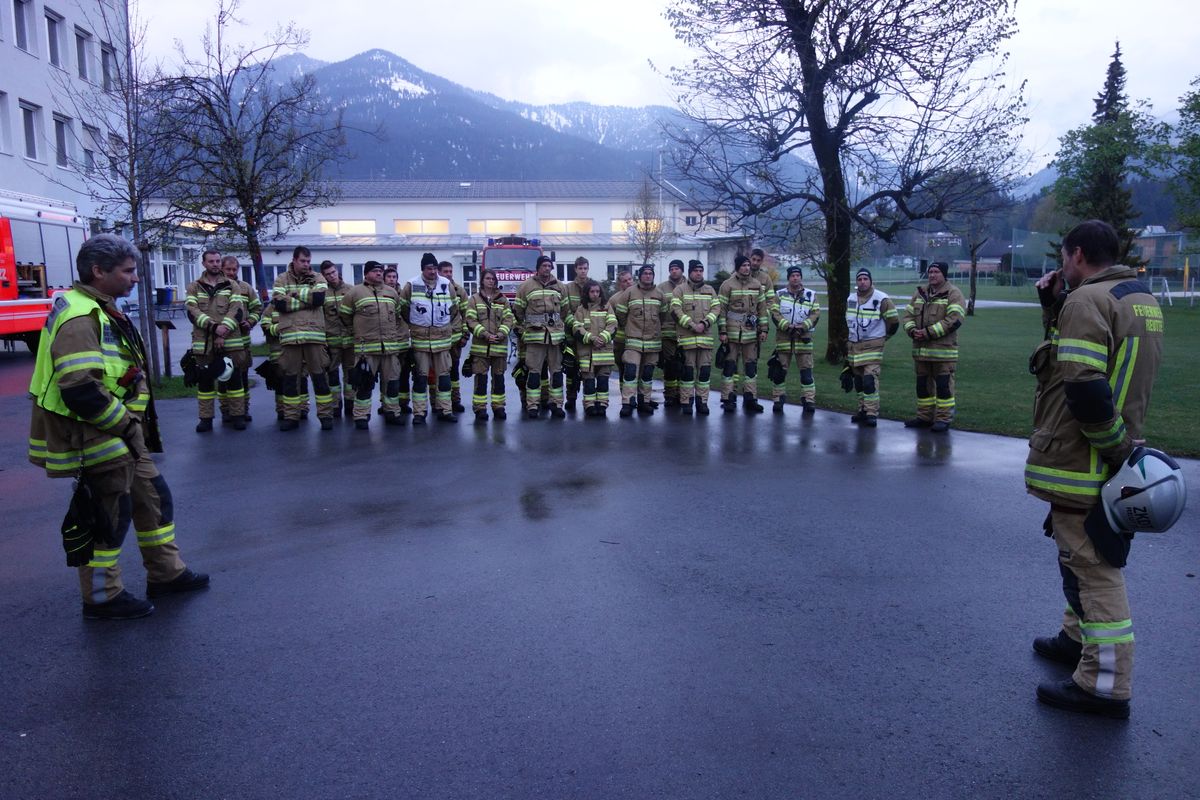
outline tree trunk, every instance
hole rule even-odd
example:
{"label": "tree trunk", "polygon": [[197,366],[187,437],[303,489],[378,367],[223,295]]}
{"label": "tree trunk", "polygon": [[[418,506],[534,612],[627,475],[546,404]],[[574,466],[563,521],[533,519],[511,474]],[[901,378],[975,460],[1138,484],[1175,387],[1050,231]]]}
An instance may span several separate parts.
{"label": "tree trunk", "polygon": [[978,252],[988,239],[985,238],[981,241],[969,244],[970,250],[970,276],[969,297],[966,312],[966,316],[973,316],[975,307],[977,288]]}
{"label": "tree trunk", "polygon": [[256,287],[260,298],[264,303],[268,300],[273,279],[269,282],[265,270],[260,242],[258,236],[257,229],[250,229],[247,234],[247,248],[251,257]]}

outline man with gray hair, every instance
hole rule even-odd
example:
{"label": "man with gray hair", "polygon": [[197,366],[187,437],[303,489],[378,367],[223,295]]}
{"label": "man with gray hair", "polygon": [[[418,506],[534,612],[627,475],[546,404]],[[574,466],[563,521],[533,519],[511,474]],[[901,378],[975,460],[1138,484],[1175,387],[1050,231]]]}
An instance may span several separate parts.
{"label": "man with gray hair", "polygon": [[83,601],[82,613],[86,619],[132,619],[153,613],[154,605],[125,591],[117,559],[131,520],[148,577],[147,594],[150,598],[208,587],[209,577],[186,568],[175,542],[172,495],[149,453],[162,451],[147,375],[144,345],[135,327],[116,306],[116,299],[127,296],[137,283],[138,252],[127,240],[103,233],[83,243],[76,260],[78,279],[69,290],[56,296],[39,345],[35,367],[29,390],[33,406],[28,454],[31,462],[44,468],[51,478],[76,478],[79,483],[71,510],[81,505],[99,513],[97,524],[84,524],[78,514],[70,513],[62,528],[68,566],[78,567]]}

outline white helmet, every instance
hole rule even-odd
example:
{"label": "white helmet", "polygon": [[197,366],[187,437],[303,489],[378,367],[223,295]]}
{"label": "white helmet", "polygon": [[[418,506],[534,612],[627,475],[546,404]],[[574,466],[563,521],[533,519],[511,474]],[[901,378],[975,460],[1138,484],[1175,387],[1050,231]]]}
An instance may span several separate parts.
{"label": "white helmet", "polygon": [[1163,532],[1172,527],[1182,514],[1186,501],[1186,488],[1182,471],[1177,463],[1167,454],[1152,448],[1141,446],[1135,448],[1118,470],[1101,488],[1101,503],[1109,523],[1114,530],[1130,532]]}

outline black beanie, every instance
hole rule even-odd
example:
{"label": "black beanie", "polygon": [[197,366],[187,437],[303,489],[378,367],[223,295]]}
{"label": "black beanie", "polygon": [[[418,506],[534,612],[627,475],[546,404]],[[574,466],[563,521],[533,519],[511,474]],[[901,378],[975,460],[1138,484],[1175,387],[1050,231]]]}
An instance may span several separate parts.
{"label": "black beanie", "polygon": [[422,269],[427,265],[438,266],[438,260],[434,254],[427,252],[422,255],[420,265]]}
{"label": "black beanie", "polygon": [[678,266],[680,269],[684,269],[684,262],[679,259],[674,259],[669,262],[668,269]]}

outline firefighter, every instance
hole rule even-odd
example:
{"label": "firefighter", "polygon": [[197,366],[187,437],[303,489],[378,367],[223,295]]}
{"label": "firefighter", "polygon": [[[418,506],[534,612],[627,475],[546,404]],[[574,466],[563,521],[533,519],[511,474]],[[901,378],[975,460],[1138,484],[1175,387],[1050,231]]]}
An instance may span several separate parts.
{"label": "firefighter", "polygon": [[[505,404],[505,373],[507,362],[509,334],[515,325],[515,318],[507,300],[499,290],[497,274],[494,270],[488,269],[483,272],[480,291],[469,298],[466,309],[466,323],[471,333],[470,363],[474,378],[473,407],[476,423],[486,422],[489,398],[494,418],[501,421],[507,418]],[[491,378],[491,395],[488,394],[488,376],[490,372]]]}
{"label": "firefighter", "polygon": [[[660,363],[664,381],[664,407],[677,407],[681,405],[680,380],[683,362],[678,347],[677,332],[674,324],[668,322],[662,329],[662,347]],[[663,294],[669,307],[674,291],[685,283],[684,264],[680,259],[672,259],[668,266],[668,279],[659,284],[658,288]]]}
{"label": "firefighter", "polygon": [[677,341],[683,361],[680,394],[681,409],[684,414],[691,414],[694,401],[696,414],[709,415],[708,401],[713,345],[712,331],[719,318],[721,306],[715,290],[704,280],[704,265],[696,259],[689,263],[687,283],[674,288],[671,299],[671,310],[677,329]]}
{"label": "firefighter", "polygon": [[462,402],[460,380],[460,364],[462,351],[470,332],[465,323],[465,313],[468,296],[465,290],[453,278],[453,263],[448,261],[440,261],[438,267],[438,271],[441,276],[449,280],[453,296],[458,307],[458,329],[456,333],[450,350],[451,370],[451,401],[452,411],[457,414],[465,412],[465,408]]}
{"label": "firefighter", "polygon": [[609,392],[608,387],[609,377],[615,364],[613,342],[618,323],[615,315],[606,301],[602,287],[595,280],[588,280],[583,287],[583,294],[577,307],[571,313],[568,320],[576,345],[584,394],[585,416],[606,418]]}
{"label": "firefighter", "polygon": [[111,234],[97,234],[82,244],[76,259],[78,278],[69,291],[56,295],[41,338],[29,391],[33,401],[28,458],[53,478],[76,477],[87,486],[109,529],[102,539],[63,536],[70,566],[78,566],[84,619],[132,619],[153,613],[154,605],[124,590],[118,559],[131,520],[147,577],[147,598],[206,588],[210,577],[187,568],[176,545],[171,491],[149,454],[162,451],[147,378],[144,346],[135,326],[117,309],[116,298],[127,297],[137,282],[138,251],[127,241]]}
{"label": "firefighter", "polygon": [[1134,652],[1134,634],[1122,571],[1132,536],[1112,529],[1101,505],[1100,487],[1142,441],[1145,417],[1161,358],[1163,318],[1158,302],[1133,268],[1116,264],[1121,247],[1116,231],[1106,223],[1091,219],[1068,231],[1061,245],[1063,268],[1046,276],[1036,284],[1046,313],[1047,336],[1029,363],[1037,381],[1034,423],[1025,470],[1027,492],[1051,504],[1045,530],[1055,541],[1067,606],[1058,635],[1035,640],[1034,649],[1040,656],[1069,665],[1075,670],[1071,679],[1040,684],[1036,695],[1044,703],[1069,710],[1123,718],[1128,717]]}
{"label": "firefighter", "polygon": [[323,309],[326,339],[330,362],[327,372],[331,396],[338,402],[342,415],[346,417],[353,416],[355,393],[348,376],[356,363],[354,332],[344,320],[339,311],[343,297],[351,287],[343,281],[338,267],[332,261],[326,260],[321,263],[320,272],[326,284],[327,288]]}
{"label": "firefighter", "polygon": [[[192,325],[192,352],[202,369],[197,388],[199,407],[199,421],[195,429],[197,433],[212,432],[217,394],[217,386],[212,367],[214,362],[224,358],[225,336],[239,332],[239,322],[233,318],[233,288],[221,269],[221,254],[214,250],[205,250],[202,255],[203,274],[186,287],[186,310]],[[231,422],[236,430],[245,430],[243,410],[240,406]],[[235,387],[240,386],[240,374],[231,376],[229,382]]]}
{"label": "firefighter", "polygon": [[775,301],[771,307],[771,314],[776,326],[776,348],[768,370],[772,384],[773,412],[782,414],[786,400],[785,382],[789,365],[793,360],[800,372],[800,380],[803,414],[810,415],[815,412],[815,389],[812,333],[819,319],[820,308],[814,291],[804,288],[801,266],[790,266],[787,270],[787,287],[777,292]]}
{"label": "firefighter", "polygon": [[342,295],[338,310],[343,323],[352,333],[354,344],[354,366],[346,372],[347,382],[353,385],[355,393],[353,413],[355,429],[368,430],[374,386],[377,378],[382,385],[384,416],[386,425],[403,425],[403,418],[399,413],[400,371],[400,357],[406,357],[410,345],[408,331],[400,312],[400,297],[396,290],[383,282],[383,264],[372,260],[363,265],[363,283],[346,290]]}
{"label": "firefighter", "polygon": [[272,291],[272,305],[278,313],[277,327],[281,345],[279,364],[282,376],[285,405],[284,418],[279,424],[280,431],[296,430],[307,404],[307,394],[301,395],[301,376],[306,370],[312,382],[321,430],[332,430],[334,416],[340,409],[340,400],[335,400],[330,391],[327,376],[329,357],[326,349],[323,309],[327,287],[323,279],[313,274],[311,263],[311,252],[306,246],[297,246],[287,270],[276,279]]}
{"label": "firefighter", "polygon": [[635,408],[640,415],[652,415],[655,409],[650,405],[653,375],[662,347],[661,331],[667,318],[669,308],[666,298],[654,282],[654,269],[652,265],[644,264],[637,268],[637,282],[629,288],[615,295],[612,302],[619,328],[625,332],[621,379],[622,419],[631,417]]}
{"label": "firefighter", "polygon": [[561,346],[565,337],[565,319],[567,312],[565,289],[553,274],[553,263],[549,256],[538,257],[536,274],[522,283],[518,290],[514,304],[514,313],[522,328],[522,340],[526,346],[525,363],[527,371],[526,412],[528,418],[535,419],[539,416],[538,399],[543,364],[549,368],[551,416],[560,419],[566,417],[563,407],[563,375],[561,371]]}
{"label": "firefighter", "polygon": [[452,412],[450,362],[450,349],[460,324],[458,305],[449,281],[438,273],[438,259],[431,253],[423,253],[421,261],[420,274],[404,284],[401,294],[401,308],[409,329],[415,363],[412,379],[413,425],[425,425],[428,383],[431,370],[436,382],[436,397],[437,419],[443,422],[458,422]]}
{"label": "firefighter", "polygon": [[745,414],[762,413],[763,407],[757,402],[757,366],[761,345],[766,339],[769,322],[768,305],[763,284],[751,275],[751,261],[744,254],[735,257],[735,273],[720,286],[721,313],[719,319],[719,338],[721,343],[728,346],[728,355],[723,363],[722,406],[726,413],[736,412],[735,377],[738,373],[738,362],[742,361],[744,378],[742,385]]}
{"label": "firefighter", "polygon": [[[249,373],[252,362],[250,333],[263,317],[263,304],[258,295],[248,283],[240,280],[240,265],[236,256],[228,255],[221,259],[222,270],[234,289],[234,317],[239,323],[239,330],[225,337],[225,351],[241,374],[240,400],[242,405],[244,423],[251,422],[250,408]],[[231,390],[227,383],[217,385],[222,421],[236,425],[233,402],[239,391]]]}
{"label": "firefighter", "polygon": [[913,341],[913,356],[916,375],[917,415],[904,423],[907,428],[929,428],[936,433],[949,430],[955,411],[955,371],[958,355],[957,332],[965,320],[965,300],[960,290],[946,279],[947,263],[935,261],[927,267],[927,286],[917,288],[906,309],[903,325],[904,331]]}
{"label": "firefighter", "polygon": [[[633,286],[634,280],[632,272],[629,268],[619,268],[616,274],[616,286],[613,296],[609,298],[609,308],[615,313],[615,308],[612,298]],[[616,364],[622,364],[625,342],[625,333],[619,326],[614,339],[614,356]]]}
{"label": "firefighter", "polygon": [[[415,362],[411,347],[400,355],[400,392],[398,396],[401,416],[407,416],[412,414],[410,393]],[[384,284],[394,289],[399,296],[400,290],[397,266],[385,265],[383,275]],[[379,412],[382,416],[382,394],[384,387],[381,387],[381,405]]]}
{"label": "firefighter", "polygon": [[[572,335],[564,339],[564,369],[566,381],[566,398],[565,407],[568,412],[574,413],[581,380],[581,369],[575,349],[577,341]],[[580,256],[574,262],[575,277],[565,285],[565,289],[569,313],[574,312],[581,304],[584,298],[584,288],[589,279],[590,264],[587,258]]]}
{"label": "firefighter", "polygon": [[850,422],[873,428],[877,426],[880,404],[880,376],[885,343],[899,328],[898,312],[888,295],[873,287],[872,275],[868,269],[862,268],[856,272],[856,291],[851,293],[847,298],[848,360],[858,400],[858,408]]}

